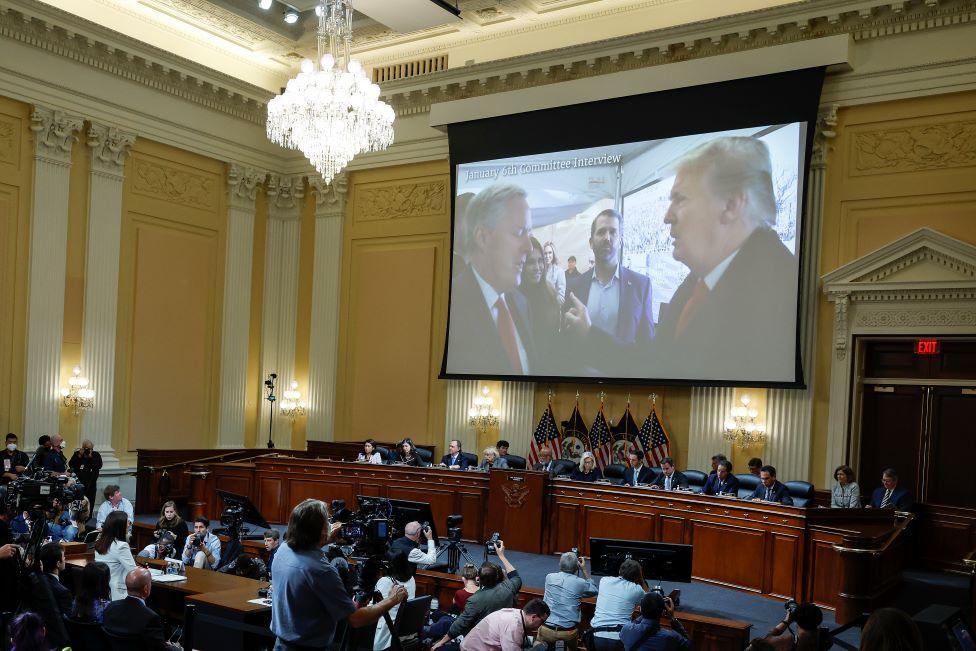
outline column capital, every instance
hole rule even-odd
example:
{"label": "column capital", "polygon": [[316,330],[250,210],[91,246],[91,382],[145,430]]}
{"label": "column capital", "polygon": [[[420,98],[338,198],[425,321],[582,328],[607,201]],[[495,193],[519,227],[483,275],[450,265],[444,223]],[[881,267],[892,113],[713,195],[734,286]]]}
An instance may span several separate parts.
{"label": "column capital", "polygon": [[348,176],[344,173],[340,173],[330,183],[326,183],[321,177],[309,177],[308,182],[315,200],[315,219],[331,217],[343,217],[348,187]]}
{"label": "column capital", "polygon": [[34,132],[35,148],[35,158],[47,159],[52,162],[70,165],[71,159],[71,152],[73,144],[79,138],[74,134],[81,129],[84,121],[81,116],[73,115],[57,109],[53,109],[41,106],[34,106],[31,115],[31,121],[30,130]]}
{"label": "column capital", "polygon": [[826,155],[831,142],[837,135],[836,129],[838,104],[830,104],[819,108],[815,129],[811,162],[811,167],[815,169],[824,169],[826,165]]}
{"label": "column capital", "polygon": [[125,161],[137,137],[135,133],[121,130],[116,127],[94,123],[88,128],[87,144],[91,149],[91,172],[102,173],[122,178]]}
{"label": "column capital", "polygon": [[305,194],[304,179],[302,175],[289,176],[276,174],[271,174],[268,181],[267,187],[269,218],[283,220],[297,220],[300,215],[300,211]]}
{"label": "column capital", "polygon": [[267,175],[265,171],[232,163],[228,167],[228,195],[230,204],[232,208],[254,211],[254,203],[258,187],[265,179]]}

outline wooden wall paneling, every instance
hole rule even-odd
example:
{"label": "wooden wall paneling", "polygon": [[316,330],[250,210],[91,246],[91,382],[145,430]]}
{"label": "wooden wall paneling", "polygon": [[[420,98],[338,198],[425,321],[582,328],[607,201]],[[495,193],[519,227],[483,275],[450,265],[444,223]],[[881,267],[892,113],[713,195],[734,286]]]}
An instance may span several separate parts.
{"label": "wooden wall paneling", "polygon": [[693,576],[697,579],[715,583],[735,585],[754,592],[761,592],[763,588],[763,569],[765,565],[766,555],[765,551],[767,534],[762,530],[697,521],[691,523],[694,550],[693,561]]}
{"label": "wooden wall paneling", "polygon": [[385,488],[385,484],[365,482],[366,481],[360,483],[359,487],[361,495],[378,497],[384,495]]}
{"label": "wooden wall paneling", "polygon": [[257,484],[260,496],[258,506],[263,516],[270,522],[287,522],[287,517],[291,507],[285,506],[290,503],[288,498],[287,487],[289,483],[278,477],[267,477],[259,475]]}
{"label": "wooden wall paneling", "polygon": [[[559,551],[565,551],[574,547],[578,547],[583,518],[581,506],[577,503],[565,501],[556,501],[550,511],[554,516],[549,532],[548,547],[544,552],[550,554]],[[590,555],[589,540],[586,536],[583,541],[582,554]],[[492,532],[485,531],[486,536],[490,536]]]}
{"label": "wooden wall paneling", "polygon": [[660,531],[658,539],[662,542],[671,543],[684,544],[688,542],[689,534],[687,523],[688,521],[684,518],[671,515],[662,515],[658,518],[660,525]]}
{"label": "wooden wall paneling", "polygon": [[927,568],[934,569],[966,572],[970,570],[961,560],[976,548],[976,509],[971,509],[931,505],[922,505],[917,531],[925,532],[915,538],[915,553]]}
{"label": "wooden wall paneling", "polygon": [[[634,513],[625,507],[613,508],[602,506],[586,506],[584,510],[584,525],[582,529],[582,537],[610,537],[628,540],[654,540],[658,539],[655,534],[658,527],[658,518],[657,514],[639,513]],[[595,536],[588,532],[613,531],[614,536]]]}
{"label": "wooden wall paneling", "polygon": [[836,578],[841,571],[840,558],[834,547],[835,542],[840,542],[839,538],[835,541],[827,540],[815,533],[807,547],[809,556],[807,575],[807,589],[804,599],[815,603],[823,607],[836,608],[837,599]]}
{"label": "wooden wall paneling", "polygon": [[769,581],[763,592],[786,599],[790,598],[802,599],[801,589],[803,576],[802,571],[803,558],[801,538],[797,535],[778,533],[770,533],[768,547],[771,558],[768,565],[769,571],[767,575]]}

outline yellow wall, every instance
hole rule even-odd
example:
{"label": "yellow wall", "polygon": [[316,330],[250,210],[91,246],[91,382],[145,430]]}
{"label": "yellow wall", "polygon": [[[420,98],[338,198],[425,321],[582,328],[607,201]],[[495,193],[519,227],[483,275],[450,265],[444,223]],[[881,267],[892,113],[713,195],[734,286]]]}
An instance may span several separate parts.
{"label": "yellow wall", "polygon": [[[976,244],[976,115],[976,91],[949,95],[851,107],[838,111],[837,135],[828,154],[820,269],[822,275],[925,226],[972,244]],[[825,469],[833,308],[821,293],[817,327],[817,353],[811,477],[822,478]]]}
{"label": "yellow wall", "polygon": [[[30,106],[0,97],[0,431],[21,433],[23,422],[25,367],[25,335],[27,304],[27,276],[29,265],[29,232],[32,183],[32,143],[30,129]],[[21,441],[21,449],[30,449],[29,442]]]}

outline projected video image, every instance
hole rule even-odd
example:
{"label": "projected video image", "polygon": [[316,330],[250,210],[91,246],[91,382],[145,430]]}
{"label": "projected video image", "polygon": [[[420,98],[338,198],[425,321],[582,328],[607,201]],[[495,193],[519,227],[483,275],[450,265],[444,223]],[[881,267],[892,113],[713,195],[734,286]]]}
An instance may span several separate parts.
{"label": "projected video image", "polygon": [[799,224],[806,123],[792,123],[462,164],[456,170],[454,257],[446,373],[474,375],[790,382],[795,380]]}

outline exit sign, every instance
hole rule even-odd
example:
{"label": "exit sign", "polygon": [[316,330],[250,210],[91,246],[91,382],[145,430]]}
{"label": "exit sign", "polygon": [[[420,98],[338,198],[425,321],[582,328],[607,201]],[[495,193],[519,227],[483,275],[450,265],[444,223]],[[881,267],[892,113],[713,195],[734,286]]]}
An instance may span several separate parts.
{"label": "exit sign", "polygon": [[919,355],[934,355],[939,353],[939,341],[936,339],[921,339],[916,341],[915,353]]}

